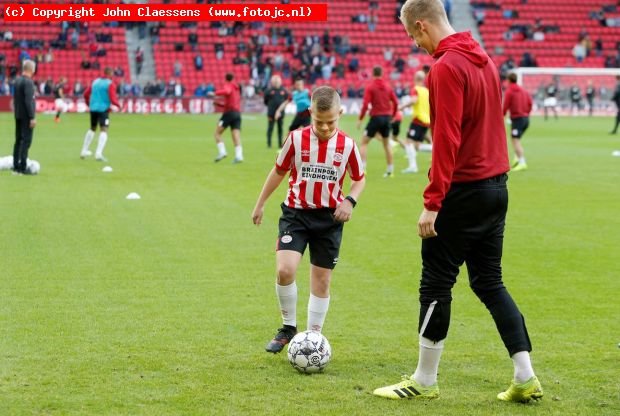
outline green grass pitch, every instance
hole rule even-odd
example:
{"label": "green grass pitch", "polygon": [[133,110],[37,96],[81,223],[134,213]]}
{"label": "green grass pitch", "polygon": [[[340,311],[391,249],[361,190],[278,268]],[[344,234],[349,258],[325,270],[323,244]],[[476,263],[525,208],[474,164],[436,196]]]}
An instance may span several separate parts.
{"label": "green grass pitch", "polygon": [[[219,164],[213,164],[215,116],[112,115],[107,154],[114,173],[101,173],[102,163],[78,158],[89,115],[64,114],[62,124],[53,123],[53,116],[40,115],[30,156],[43,165],[39,177],[18,177],[0,171],[0,415],[153,415],[344,414],[573,415],[618,414],[620,407],[620,161],[610,154],[620,147],[620,136],[608,136],[612,118],[562,118],[557,121],[534,118],[524,140],[530,170],[509,175],[510,201],[504,252],[504,280],[526,318],[533,345],[533,363],[545,390],[544,401],[529,406],[497,403],[494,396],[510,382],[513,368],[488,312],[469,289],[464,268],[454,291],[453,317],[440,369],[441,399],[430,403],[385,401],[370,395],[374,388],[398,381],[401,373],[413,371],[417,358],[418,284],[421,266],[416,224],[422,205],[421,193],[428,180],[424,173],[385,180],[381,177],[385,164],[379,143],[370,144],[367,187],[345,230],[340,263],[334,274],[331,305],[324,331],[333,348],[334,358],[324,374],[309,376],[297,374],[283,355],[269,355],[262,350],[280,323],[274,287],[274,252],[280,203],[286,194],[284,185],[270,198],[262,227],[252,226],[250,214],[265,177],[277,155],[265,147],[265,116],[244,117],[245,163],[232,166],[232,156]],[[12,115],[2,114],[0,118],[0,156],[11,154],[14,134]],[[299,269],[300,298],[298,320],[304,330],[308,289],[308,258]],[[359,139],[353,116],[342,119],[340,128]],[[397,172],[407,166],[401,150],[395,154]],[[418,155],[422,173],[428,169],[430,154]],[[130,191],[141,194],[139,202],[124,199]],[[229,133],[225,134],[228,151],[233,154]]]}

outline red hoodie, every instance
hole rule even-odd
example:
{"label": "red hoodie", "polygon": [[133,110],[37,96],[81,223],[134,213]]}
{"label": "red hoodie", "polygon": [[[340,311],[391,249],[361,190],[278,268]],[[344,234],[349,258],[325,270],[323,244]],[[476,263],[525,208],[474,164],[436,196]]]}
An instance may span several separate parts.
{"label": "red hoodie", "polygon": [[469,182],[490,178],[509,171],[509,163],[505,128],[503,120],[500,83],[497,68],[468,31],[454,34],[443,39],[439,44],[433,56],[436,60],[432,67],[428,77],[430,94],[431,124],[433,139],[432,162],[429,174],[430,183],[424,191],[424,207],[431,211],[439,211],[452,182]]}
{"label": "red hoodie", "polygon": [[215,96],[224,96],[225,98],[223,105],[223,112],[234,111],[239,112],[241,104],[240,101],[240,89],[239,85],[233,82],[226,82],[223,88],[214,92]]}
{"label": "red hoodie", "polygon": [[518,85],[511,82],[505,93],[504,98],[503,112],[504,116],[510,110],[510,118],[513,119],[523,117],[528,117],[532,108],[532,100],[528,92]]}
{"label": "red hoodie", "polygon": [[362,109],[359,118],[360,121],[364,118],[368,108],[369,102],[372,106],[370,112],[370,116],[388,115],[394,117],[395,117],[398,110],[398,100],[394,92],[387,82],[379,78],[375,78],[370,82],[365,91],[363,101]]}

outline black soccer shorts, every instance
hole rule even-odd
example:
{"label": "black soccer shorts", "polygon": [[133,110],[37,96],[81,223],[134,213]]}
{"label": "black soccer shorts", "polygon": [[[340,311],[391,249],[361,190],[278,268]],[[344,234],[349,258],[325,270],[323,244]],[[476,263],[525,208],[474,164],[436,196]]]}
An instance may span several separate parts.
{"label": "black soccer shorts", "polygon": [[343,229],[343,223],[335,220],[333,216],[335,210],[326,208],[318,209],[294,209],[282,204],[282,215],[279,221],[279,233],[276,250],[292,250],[304,254],[306,248],[309,244],[311,264],[321,268],[334,269],[338,261]]}
{"label": "black soccer shorts", "polygon": [[518,118],[511,119],[511,137],[513,138],[520,139],[525,132],[529,126],[529,117],[520,117]]}
{"label": "black soccer shorts", "polygon": [[425,137],[428,130],[428,127],[423,126],[413,122],[410,125],[407,136],[409,139],[418,142],[423,142],[424,138]]}
{"label": "black soccer shorts", "polygon": [[392,135],[397,138],[400,133],[400,129],[401,121],[395,121],[391,123],[391,127]]}
{"label": "black soccer shorts", "polygon": [[236,129],[241,130],[241,117],[240,112],[236,111],[228,111],[223,113],[219,121],[218,126],[225,128],[229,127],[232,129]]}
{"label": "black soccer shorts", "polygon": [[98,125],[101,127],[108,127],[109,125],[109,113],[108,111],[102,112],[95,112],[91,111],[90,114],[90,124],[91,130],[95,131]]}
{"label": "black soccer shorts", "polygon": [[289,132],[302,128],[309,126],[311,123],[311,117],[309,111],[308,112],[307,110],[300,113],[297,113],[289,127]]}
{"label": "black soccer shorts", "polygon": [[378,132],[382,138],[389,138],[390,134],[391,126],[391,122],[390,124],[391,117],[387,115],[381,115],[377,116],[372,116],[365,129],[365,135],[371,139],[375,137]]}

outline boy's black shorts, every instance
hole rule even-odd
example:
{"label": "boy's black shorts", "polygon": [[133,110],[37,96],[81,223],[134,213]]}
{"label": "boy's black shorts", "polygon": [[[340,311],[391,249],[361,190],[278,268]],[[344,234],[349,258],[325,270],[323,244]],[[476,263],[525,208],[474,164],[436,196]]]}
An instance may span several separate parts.
{"label": "boy's black shorts", "polygon": [[224,113],[223,113],[219,121],[219,126],[225,128],[229,127],[232,129],[236,129],[241,130],[241,116],[240,112],[236,111],[229,111]]}
{"label": "boy's black shorts", "polygon": [[338,261],[339,251],[342,239],[343,223],[335,220],[333,216],[335,210],[327,208],[317,209],[294,209],[282,204],[282,215],[279,221],[279,235],[276,250],[290,250],[299,252],[303,255],[307,246],[309,245],[311,264],[321,268],[334,269]]}

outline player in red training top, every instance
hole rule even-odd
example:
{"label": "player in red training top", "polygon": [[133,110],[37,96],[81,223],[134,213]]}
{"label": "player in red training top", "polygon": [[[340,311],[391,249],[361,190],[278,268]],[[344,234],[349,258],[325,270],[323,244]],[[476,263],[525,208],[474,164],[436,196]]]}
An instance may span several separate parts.
{"label": "player in red training top", "polygon": [[230,127],[232,139],[235,147],[235,157],[232,163],[241,163],[243,160],[243,155],[240,132],[241,130],[241,112],[240,114],[241,101],[240,97],[241,91],[239,84],[233,82],[234,76],[231,72],[225,75],[226,82],[223,88],[209,93],[209,96],[220,96],[225,97],[223,105],[224,109],[215,132],[215,139],[218,150],[218,154],[214,162],[219,162],[227,156],[226,147],[222,140],[222,134],[226,128]]}
{"label": "player in red training top", "polygon": [[364,118],[369,104],[371,105],[370,116],[370,120],[365,129],[360,148],[360,150],[365,170],[367,147],[369,142],[378,134],[381,136],[383,143],[387,164],[387,169],[383,177],[393,177],[393,156],[391,147],[389,142],[391,123],[392,118],[396,116],[398,109],[398,100],[395,93],[385,80],[382,79],[382,69],[379,65],[373,68],[373,75],[374,79],[370,81],[365,90],[362,108],[357,125],[358,130]]}
{"label": "player in red training top", "polygon": [[[296,272],[305,249],[309,245],[311,268],[311,292],[308,305],[307,329],[321,332],[331,298],[329,290],[332,272],[338,261],[344,223],[350,220],[354,206],[365,185],[365,181],[361,158],[354,140],[338,129],[338,121],[342,113],[339,95],[332,87],[323,86],[314,90],[311,100],[311,126],[291,131],[281,150],[274,168],[269,173],[252,214],[253,224],[261,224],[266,201],[284,179],[286,173],[290,171],[287,197],[281,207],[282,213],[279,222],[279,234],[276,249],[277,276],[276,291],[279,302],[283,324],[272,341],[266,347],[266,352],[279,353],[297,332],[296,309],[297,299]],[[345,197],[342,190],[346,172],[351,177],[352,183],[349,195]]]}
{"label": "player in red training top", "polygon": [[510,84],[504,95],[503,114],[505,115],[510,111],[511,125],[511,133],[513,148],[515,153],[515,157],[512,164],[512,171],[518,171],[527,169],[527,165],[525,160],[523,148],[521,144],[521,138],[529,126],[529,115],[532,109],[532,99],[529,93],[517,84],[517,75],[511,72],[508,77]]}

